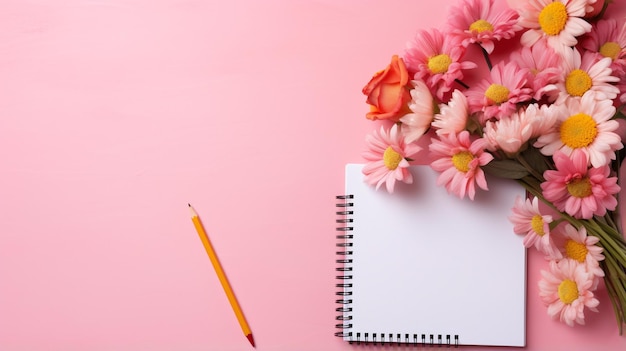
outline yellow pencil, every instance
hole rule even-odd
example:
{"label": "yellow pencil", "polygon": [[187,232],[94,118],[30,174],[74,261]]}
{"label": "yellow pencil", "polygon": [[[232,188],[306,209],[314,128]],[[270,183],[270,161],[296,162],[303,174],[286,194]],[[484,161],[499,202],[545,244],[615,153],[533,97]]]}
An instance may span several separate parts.
{"label": "yellow pencil", "polygon": [[191,218],[193,223],[204,246],[221,284],[224,290],[241,327],[244,334],[254,348],[255,346],[253,336],[248,324],[238,303],[231,287],[223,270],[216,254],[211,244],[198,215],[190,204],[188,204],[191,212]]}

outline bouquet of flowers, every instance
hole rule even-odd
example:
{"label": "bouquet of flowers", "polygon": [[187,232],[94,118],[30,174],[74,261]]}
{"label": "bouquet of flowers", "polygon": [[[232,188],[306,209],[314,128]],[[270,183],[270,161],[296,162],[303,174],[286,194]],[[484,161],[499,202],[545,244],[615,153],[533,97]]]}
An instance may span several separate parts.
{"label": "bouquet of flowers", "polygon": [[550,262],[539,283],[540,297],[547,307],[547,314],[569,325],[584,324],[585,310],[597,311],[598,301],[593,295],[602,280],[612,301],[620,333],[626,320],[626,243],[620,227],[618,212],[618,171],[622,157],[623,105],[626,101],[626,27],[623,19],[610,18],[610,0],[508,0],[508,7],[495,11],[494,0],[460,0],[449,9],[447,24],[440,29],[419,29],[402,54],[393,56],[389,65],[375,74],[363,89],[370,107],[366,117],[381,124],[366,139],[367,149],[362,156],[368,161],[363,170],[365,181],[378,189],[383,185],[391,193],[396,182],[413,183],[412,175],[406,167],[418,160],[428,164],[439,173],[437,184],[456,196],[473,200],[477,191],[488,191],[485,173],[514,180],[527,190],[527,198],[518,198],[509,217],[516,234],[523,235],[523,245],[539,250]]}

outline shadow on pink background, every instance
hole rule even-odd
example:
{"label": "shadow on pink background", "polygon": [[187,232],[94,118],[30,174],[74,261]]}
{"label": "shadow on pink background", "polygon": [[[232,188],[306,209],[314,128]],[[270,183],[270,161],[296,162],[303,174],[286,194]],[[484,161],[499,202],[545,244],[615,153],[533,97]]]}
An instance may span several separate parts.
{"label": "shadow on pink background", "polygon": [[[253,331],[258,350],[354,350],[335,336],[334,196],[342,192],[344,163],[360,162],[365,136],[374,126],[363,118],[367,108],[360,90],[374,72],[386,65],[392,54],[400,52],[417,29],[441,25],[449,0],[430,3],[415,1],[256,1],[2,0],[0,8],[0,350],[250,350],[190,221],[187,203],[192,203],[202,218]],[[555,350],[626,349],[626,337],[619,337],[607,293],[600,291],[601,313],[587,315],[588,326],[571,328],[549,319],[538,298],[536,283],[544,260],[530,251],[528,269],[527,350]]]}

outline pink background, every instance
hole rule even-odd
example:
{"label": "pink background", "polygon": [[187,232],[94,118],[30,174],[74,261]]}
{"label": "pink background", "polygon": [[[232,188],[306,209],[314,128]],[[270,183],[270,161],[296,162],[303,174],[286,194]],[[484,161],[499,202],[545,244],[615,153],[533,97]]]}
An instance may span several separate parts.
{"label": "pink background", "polygon": [[[335,336],[334,196],[342,192],[344,163],[360,162],[365,136],[374,126],[363,117],[367,109],[360,90],[374,72],[384,67],[418,29],[439,26],[444,20],[447,1],[283,0],[259,1],[89,0],[1,0],[0,5],[0,350],[250,350],[189,219],[188,202],[200,213],[249,322],[260,350],[354,350]],[[600,290],[601,313],[587,315],[588,326],[571,328],[549,319],[537,296],[538,270],[546,264],[533,251],[529,255],[527,350],[584,350],[602,344],[609,350],[626,349],[626,337],[620,337],[605,290]]]}

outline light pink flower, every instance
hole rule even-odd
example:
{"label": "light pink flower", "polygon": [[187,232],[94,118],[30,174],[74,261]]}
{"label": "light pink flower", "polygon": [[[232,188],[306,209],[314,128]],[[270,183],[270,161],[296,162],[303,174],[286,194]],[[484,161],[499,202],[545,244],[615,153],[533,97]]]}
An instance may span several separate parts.
{"label": "light pink flower", "polygon": [[597,312],[596,308],[599,304],[592,291],[594,287],[594,276],[585,270],[585,266],[572,260],[563,259],[557,262],[551,261],[549,271],[541,270],[542,278],[539,282],[540,298],[548,307],[547,313],[554,319],[558,316],[560,321],[572,327],[576,323],[584,326],[584,311],[585,307],[592,311]]}
{"label": "light pink flower", "polygon": [[433,138],[429,148],[433,160],[430,166],[436,171],[441,173],[437,180],[437,185],[441,186],[445,184],[447,191],[463,199],[466,194],[473,201],[475,194],[475,183],[483,190],[488,190],[487,184],[483,170],[480,167],[485,165],[493,159],[492,155],[484,151],[487,146],[487,141],[481,138],[477,139],[472,142],[468,131],[463,131],[458,134],[452,134],[442,135],[438,138]]}
{"label": "light pink flower", "polygon": [[529,47],[523,47],[515,51],[511,55],[511,60],[519,65],[519,67],[528,69],[531,75],[528,84],[533,89],[533,98],[538,101],[548,92],[552,91],[557,89],[556,84],[562,74],[561,61],[561,56],[556,53],[550,46],[548,46],[546,40],[542,39],[537,41],[535,44]]}
{"label": "light pink flower", "polygon": [[612,100],[596,100],[593,92],[586,92],[581,99],[569,99],[563,104],[554,104],[550,106],[550,113],[557,114],[557,121],[551,131],[540,136],[534,144],[535,147],[541,148],[541,153],[548,156],[552,155],[558,150],[563,151],[566,155],[570,155],[574,149],[579,149],[588,155],[590,163],[595,167],[599,167],[608,164],[610,160],[615,159],[615,151],[622,148],[621,138],[615,132],[619,126],[618,121],[612,120],[615,110]]}
{"label": "light pink flower", "polygon": [[586,266],[587,271],[593,274],[597,277],[602,277],[606,275],[598,263],[606,258],[602,255],[603,248],[597,245],[599,238],[594,236],[589,236],[585,227],[581,226],[578,230],[570,224],[566,224],[563,228],[563,232],[565,239],[560,250],[562,254],[565,258],[574,260]]}
{"label": "light pink flower", "polygon": [[533,130],[531,121],[525,118],[526,115],[524,110],[520,110],[509,117],[494,121],[487,121],[484,130],[483,136],[489,143],[489,151],[502,150],[510,157],[525,149],[527,141],[532,137]]}
{"label": "light pink flower", "polygon": [[483,112],[482,122],[492,118],[498,119],[504,116],[508,116],[516,110],[516,104],[522,102],[530,100],[532,91],[526,86],[529,70],[520,68],[515,62],[507,62],[501,61],[491,69],[489,79],[484,79],[479,83],[469,89],[466,93],[471,113],[479,112]]}
{"label": "light pink flower", "polygon": [[528,120],[532,127],[532,132],[531,139],[536,138],[551,131],[558,118],[557,110],[546,104],[540,106],[535,103],[528,106],[524,109],[521,109],[519,113],[524,119]]}
{"label": "light pink flower", "polygon": [[601,19],[594,24],[592,30],[587,34],[582,42],[582,47],[587,50],[599,53],[603,56],[611,58],[612,61],[611,66],[612,73],[617,76],[625,74],[626,64],[626,23],[618,22],[612,18],[607,19]]}
{"label": "light pink flower", "polygon": [[512,209],[512,213],[508,218],[514,225],[514,232],[519,235],[524,235],[523,242],[524,246],[528,248],[533,246],[539,251],[545,254],[552,259],[558,259],[562,257],[552,238],[550,230],[550,225],[553,221],[552,215],[544,215],[539,211],[538,198],[534,197],[532,200],[517,197],[515,201],[515,205]]}
{"label": "light pink flower", "polygon": [[577,150],[568,156],[562,152],[556,152],[553,156],[556,170],[548,170],[544,172],[545,181],[541,185],[544,197],[553,204],[559,210],[579,219],[589,219],[596,215],[601,216],[605,215],[607,210],[615,210],[617,203],[616,195],[620,190],[616,177],[609,177],[611,168],[607,165],[596,168],[588,168],[587,156],[581,151]]}
{"label": "light pink flower", "polygon": [[586,0],[521,0],[514,2],[513,6],[518,12],[520,16],[518,23],[521,26],[528,29],[521,37],[521,43],[525,46],[530,46],[536,43],[540,38],[545,38],[550,46],[554,48],[557,52],[561,52],[565,49],[577,45],[577,37],[583,35],[591,30],[591,24],[582,18],[586,15],[588,5]]}
{"label": "light pink flower", "polygon": [[401,181],[410,185],[413,181],[412,174],[408,171],[409,163],[407,159],[413,157],[422,148],[412,143],[406,143],[399,131],[397,124],[393,124],[391,128],[387,131],[382,125],[379,131],[375,131],[366,137],[366,142],[368,146],[368,150],[363,153],[363,157],[368,161],[363,170],[366,182],[371,185],[376,184],[376,190],[385,182],[388,193],[393,193],[395,181]]}
{"label": "light pink flower", "polygon": [[399,119],[402,124],[401,130],[408,143],[418,140],[426,131],[429,128],[434,116],[434,103],[433,98],[428,88],[424,82],[420,80],[411,81],[414,87],[410,92],[411,101],[407,104],[412,113],[408,113]]}
{"label": "light pink flower", "polygon": [[589,91],[594,91],[597,99],[614,99],[620,91],[615,85],[611,84],[620,81],[618,77],[612,75],[610,67],[611,63],[611,59],[601,56],[595,52],[585,51],[581,58],[579,50],[575,49],[566,50],[563,56],[562,66],[562,74],[557,85],[557,90],[551,93],[559,93],[555,103],[560,104],[566,100],[572,98],[579,98]]}
{"label": "light pink flower", "polygon": [[445,35],[440,31],[434,28],[430,30],[419,30],[413,40],[409,42],[403,56],[404,61],[407,65],[407,69],[415,74],[415,79],[420,79],[424,81],[431,91],[439,100],[443,100],[444,95],[451,90],[455,80],[463,78],[463,71],[477,67],[475,63],[468,61],[461,61],[465,53],[465,48],[461,46],[459,40]]}
{"label": "light pink flower", "polygon": [[463,93],[458,90],[453,90],[451,98],[447,104],[440,104],[439,108],[440,112],[434,116],[434,120],[431,125],[436,128],[436,134],[441,135],[453,133],[456,134],[465,129],[467,124],[469,115],[467,99]]}
{"label": "light pink flower", "polygon": [[494,48],[494,41],[511,38],[522,28],[517,25],[518,14],[513,9],[508,9],[500,11],[492,11],[494,0],[462,0],[458,6],[451,7],[448,18],[447,25],[449,34],[456,37],[461,40],[462,45],[466,47],[473,43],[477,43],[481,45],[487,53],[491,53]]}

